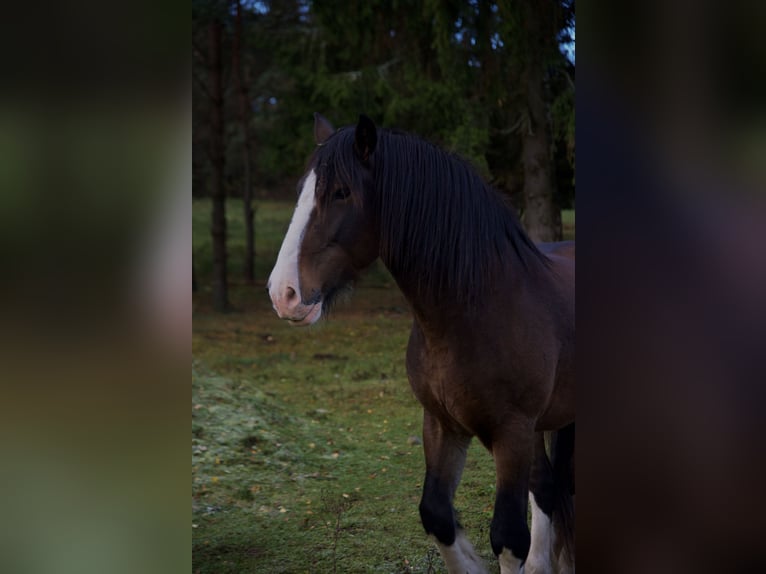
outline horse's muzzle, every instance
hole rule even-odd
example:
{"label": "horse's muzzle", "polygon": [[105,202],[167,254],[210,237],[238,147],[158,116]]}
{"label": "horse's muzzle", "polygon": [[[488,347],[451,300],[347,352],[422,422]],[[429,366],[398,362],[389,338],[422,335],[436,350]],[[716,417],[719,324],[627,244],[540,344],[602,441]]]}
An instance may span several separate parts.
{"label": "horse's muzzle", "polygon": [[280,319],[288,320],[294,325],[307,325],[315,323],[321,315],[322,309],[322,305],[320,300],[304,303],[301,299],[300,292],[289,284],[285,284],[277,286],[270,284],[268,288],[273,307]]}

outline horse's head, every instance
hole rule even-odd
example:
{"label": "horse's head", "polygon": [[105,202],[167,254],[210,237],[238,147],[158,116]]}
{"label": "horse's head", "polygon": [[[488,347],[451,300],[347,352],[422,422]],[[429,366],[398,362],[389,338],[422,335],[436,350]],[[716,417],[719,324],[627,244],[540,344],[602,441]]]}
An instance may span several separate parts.
{"label": "horse's head", "polygon": [[372,172],[377,135],[374,122],[362,115],[355,129],[341,129],[336,132],[328,121],[319,114],[315,114],[314,135],[318,146],[309,164],[309,169],[299,183],[299,200],[268,283],[269,294],[278,316],[301,326],[316,322],[338,292],[353,281],[359,272],[370,265],[378,256],[378,234],[374,223],[372,199],[373,183]]}

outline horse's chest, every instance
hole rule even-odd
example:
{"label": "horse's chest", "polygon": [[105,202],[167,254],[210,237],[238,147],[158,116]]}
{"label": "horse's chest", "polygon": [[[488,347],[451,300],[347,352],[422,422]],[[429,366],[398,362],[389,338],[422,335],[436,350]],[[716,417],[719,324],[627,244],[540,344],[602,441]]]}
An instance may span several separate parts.
{"label": "horse's chest", "polygon": [[471,394],[468,390],[467,380],[460,376],[454,367],[436,360],[429,360],[408,364],[409,381],[414,394],[419,401],[429,412],[438,413],[453,419],[461,420],[461,406]]}
{"label": "horse's chest", "polygon": [[469,429],[475,426],[475,414],[481,410],[478,406],[486,402],[487,398],[482,396],[483,390],[487,388],[482,382],[497,375],[485,365],[483,369],[476,362],[475,357],[465,353],[461,354],[447,348],[427,348],[411,344],[407,358],[407,368],[411,387],[416,397],[425,409],[441,418],[455,421],[465,428]]}
{"label": "horse's chest", "polygon": [[492,344],[485,340],[471,344],[458,341],[451,344],[436,344],[426,340],[416,328],[411,335],[407,356],[407,370],[413,392],[424,408],[444,421],[453,422],[473,434],[481,434],[481,430],[512,415],[537,416],[544,408],[552,388],[555,369],[554,356],[532,359],[514,352],[512,345]]}

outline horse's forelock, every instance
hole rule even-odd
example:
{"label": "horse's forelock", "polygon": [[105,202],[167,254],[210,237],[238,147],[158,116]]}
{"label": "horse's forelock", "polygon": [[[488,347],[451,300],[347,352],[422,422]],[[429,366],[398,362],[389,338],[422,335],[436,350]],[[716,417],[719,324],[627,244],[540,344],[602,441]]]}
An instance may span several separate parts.
{"label": "horse's forelock", "polygon": [[338,183],[347,186],[351,191],[353,203],[357,207],[361,207],[364,203],[364,187],[365,169],[361,164],[355,154],[353,147],[353,130],[339,128],[316,152],[316,167],[324,187],[321,199],[325,207],[332,199],[332,195],[328,190]]}

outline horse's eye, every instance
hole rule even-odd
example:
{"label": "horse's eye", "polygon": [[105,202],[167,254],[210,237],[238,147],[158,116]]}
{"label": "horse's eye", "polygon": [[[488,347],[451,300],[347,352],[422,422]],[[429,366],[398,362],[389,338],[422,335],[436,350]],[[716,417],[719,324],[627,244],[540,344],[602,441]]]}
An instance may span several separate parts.
{"label": "horse's eye", "polygon": [[346,199],[350,196],[351,192],[348,187],[344,187],[336,190],[333,194],[333,200],[341,201]]}

